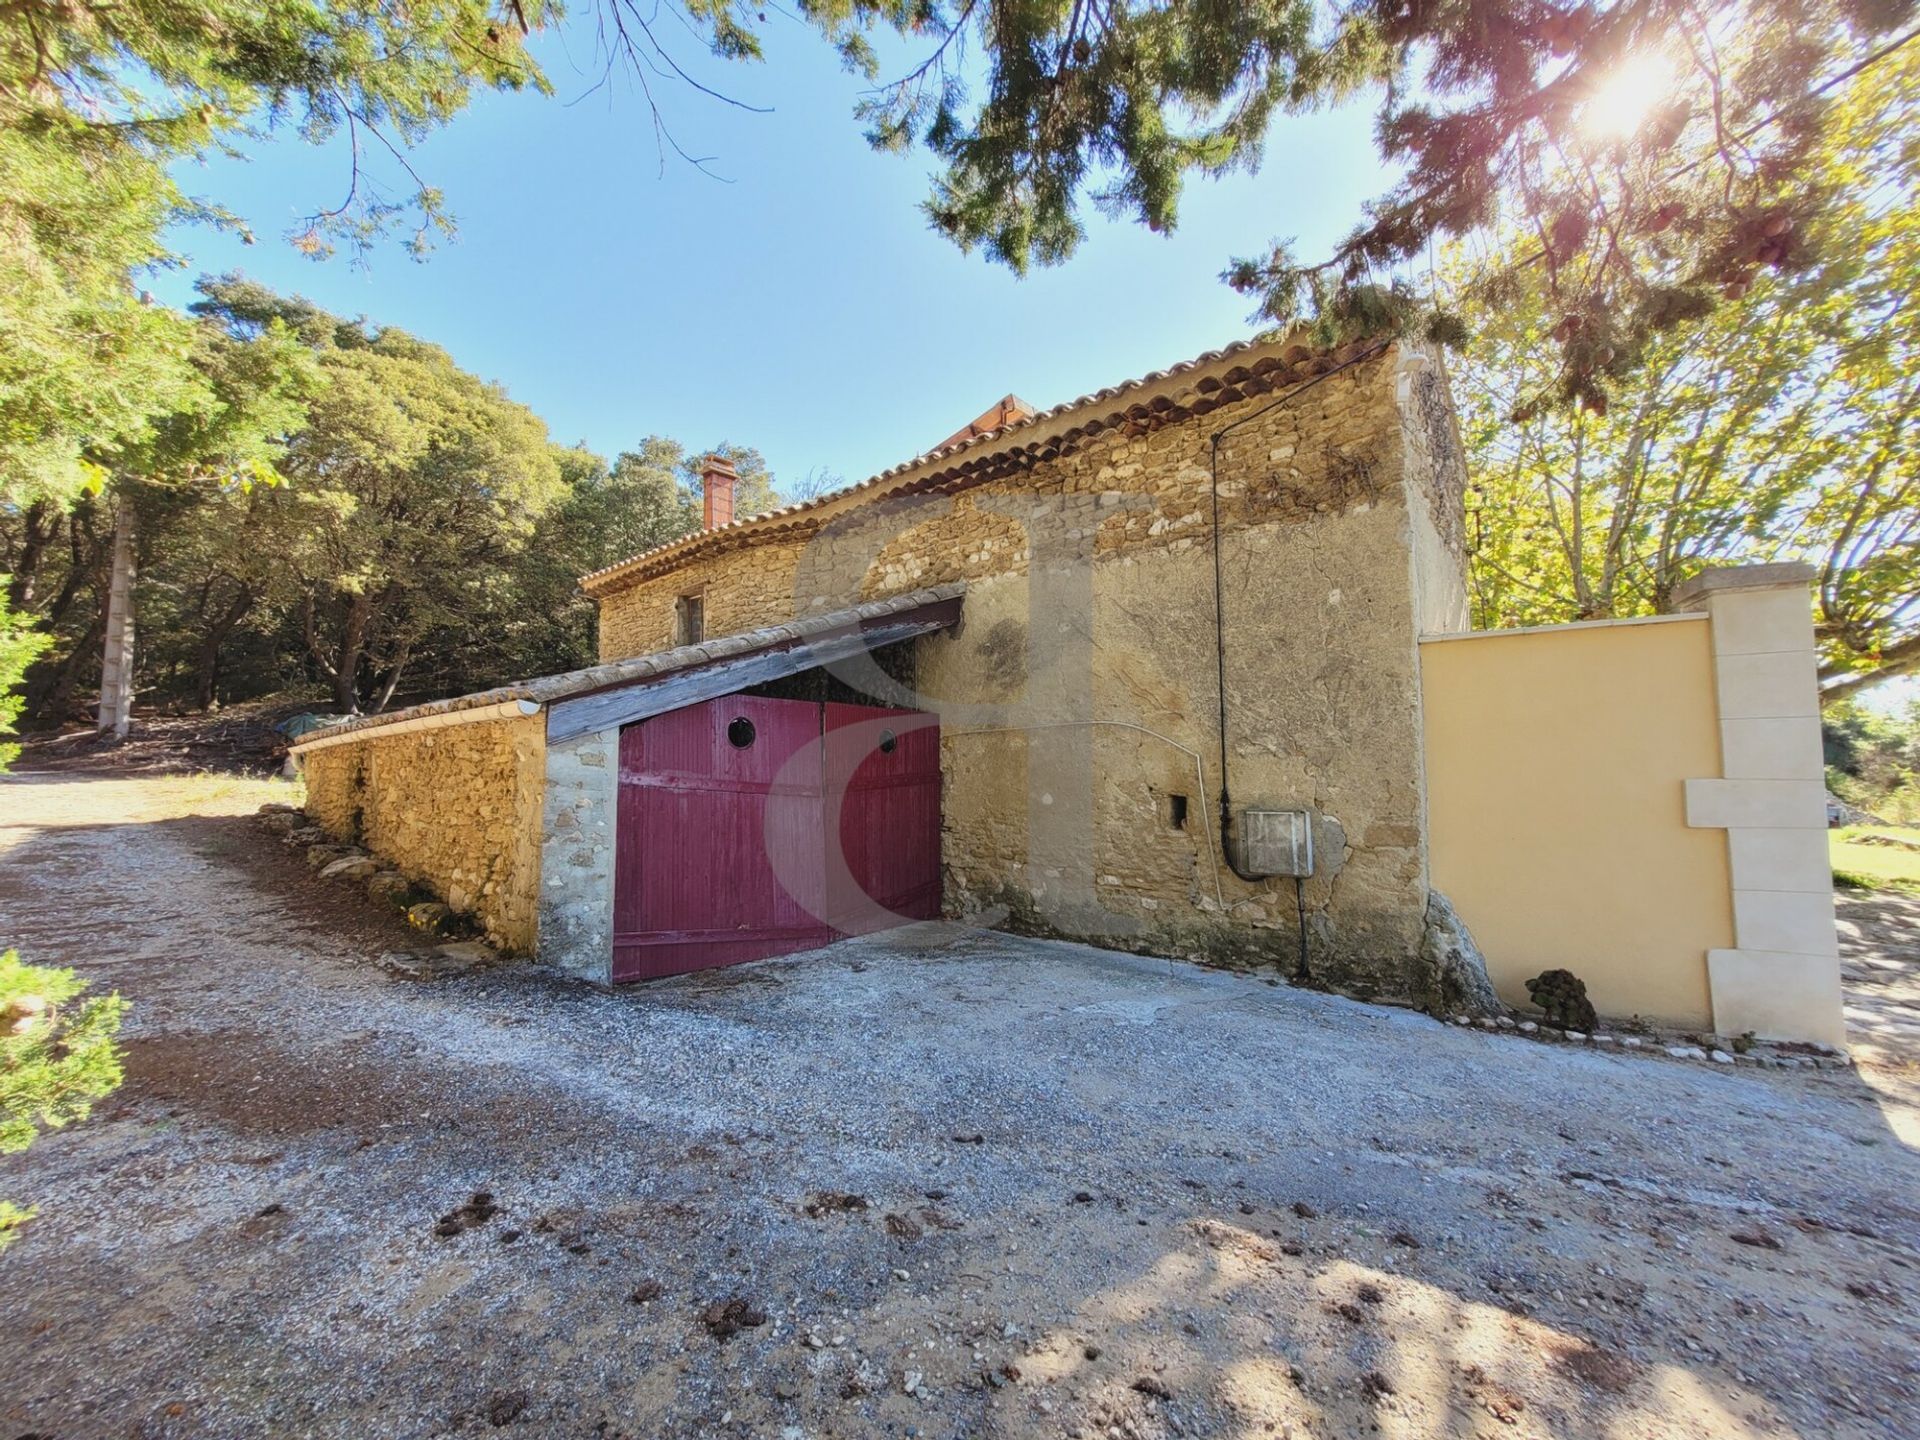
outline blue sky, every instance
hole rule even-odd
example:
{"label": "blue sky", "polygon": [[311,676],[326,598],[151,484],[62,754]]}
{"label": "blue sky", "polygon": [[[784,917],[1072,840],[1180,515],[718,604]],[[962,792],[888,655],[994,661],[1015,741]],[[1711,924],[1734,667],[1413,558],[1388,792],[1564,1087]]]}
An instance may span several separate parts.
{"label": "blue sky", "polygon": [[547,420],[556,439],[611,454],[654,432],[700,447],[726,440],[760,447],[779,479],[825,469],[855,481],[930,447],[1010,390],[1043,407],[1249,334],[1248,303],[1216,279],[1230,256],[1256,252],[1275,236],[1298,236],[1303,253],[1323,252],[1387,183],[1360,110],[1284,122],[1261,174],[1191,185],[1175,236],[1090,216],[1088,241],[1066,266],[1020,278],[931,234],[919,212],[931,161],[871,152],[850,113],[862,87],[822,42],[774,13],[765,66],[699,65],[698,75],[773,113],[749,115],[667,82],[655,85],[680,141],[728,182],[658,156],[644,99],[628,90],[590,94],[592,34],[584,29],[545,39],[539,49],[558,96],[486,96],[412,154],[417,169],[445,192],[461,233],[421,264],[390,243],[359,268],[343,255],[318,263],[298,255],[282,238],[303,216],[337,202],[349,176],[344,143],[317,149],[290,137],[259,148],[247,163],[217,161],[182,173],[188,189],[236,209],[258,232],[259,244],[198,227],[172,237],[191,267],[153,284],[161,299],[184,304],[196,273],[238,269],[339,312],[398,326],[443,345],[467,368],[498,381]]}

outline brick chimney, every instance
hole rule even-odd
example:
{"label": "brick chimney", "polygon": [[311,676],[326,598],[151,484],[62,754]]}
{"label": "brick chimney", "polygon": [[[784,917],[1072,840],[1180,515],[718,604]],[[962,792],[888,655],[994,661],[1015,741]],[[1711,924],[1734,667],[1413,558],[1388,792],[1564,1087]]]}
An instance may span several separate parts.
{"label": "brick chimney", "polygon": [[704,529],[711,530],[730,524],[734,517],[734,491],[738,475],[731,462],[716,454],[709,454],[703,459],[702,480],[704,495]]}

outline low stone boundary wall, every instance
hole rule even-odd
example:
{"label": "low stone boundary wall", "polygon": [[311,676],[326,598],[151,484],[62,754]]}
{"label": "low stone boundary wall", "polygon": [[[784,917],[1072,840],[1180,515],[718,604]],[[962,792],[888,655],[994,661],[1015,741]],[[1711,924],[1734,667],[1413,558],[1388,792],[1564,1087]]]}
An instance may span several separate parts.
{"label": "low stone boundary wall", "polygon": [[416,729],[373,730],[299,755],[307,792],[306,813],[340,843],[359,845],[437,895],[455,912],[473,916],[496,945],[517,954],[530,954],[535,945],[540,869],[540,832],[545,780],[544,715],[483,719]]}

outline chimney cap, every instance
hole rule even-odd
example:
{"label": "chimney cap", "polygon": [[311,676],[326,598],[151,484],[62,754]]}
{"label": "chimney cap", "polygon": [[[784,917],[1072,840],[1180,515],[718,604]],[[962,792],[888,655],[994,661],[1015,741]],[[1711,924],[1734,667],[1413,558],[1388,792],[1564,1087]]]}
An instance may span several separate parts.
{"label": "chimney cap", "polygon": [[737,477],[737,471],[732,461],[717,453],[708,453],[702,460],[702,474],[719,474]]}

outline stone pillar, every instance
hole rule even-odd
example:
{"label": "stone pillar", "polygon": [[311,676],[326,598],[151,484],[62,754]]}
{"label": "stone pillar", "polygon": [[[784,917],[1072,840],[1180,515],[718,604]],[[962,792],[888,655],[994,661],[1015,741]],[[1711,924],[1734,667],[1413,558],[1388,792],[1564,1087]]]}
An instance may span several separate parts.
{"label": "stone pillar", "polygon": [[1708,570],[1676,591],[1676,608],[1705,612],[1710,619],[1722,753],[1722,775],[1686,781],[1687,824],[1727,830],[1736,948],[1707,952],[1715,1030],[1721,1034],[1812,1041],[1837,1046],[1844,1044],[1840,974],[1832,900],[1816,658],[1808,585],[1815,572],[1805,564],[1785,563]]}
{"label": "stone pillar", "polygon": [[545,752],[545,788],[540,849],[537,955],[540,960],[581,977],[606,984],[611,980],[615,854],[618,801],[619,730],[614,729],[547,744]]}

